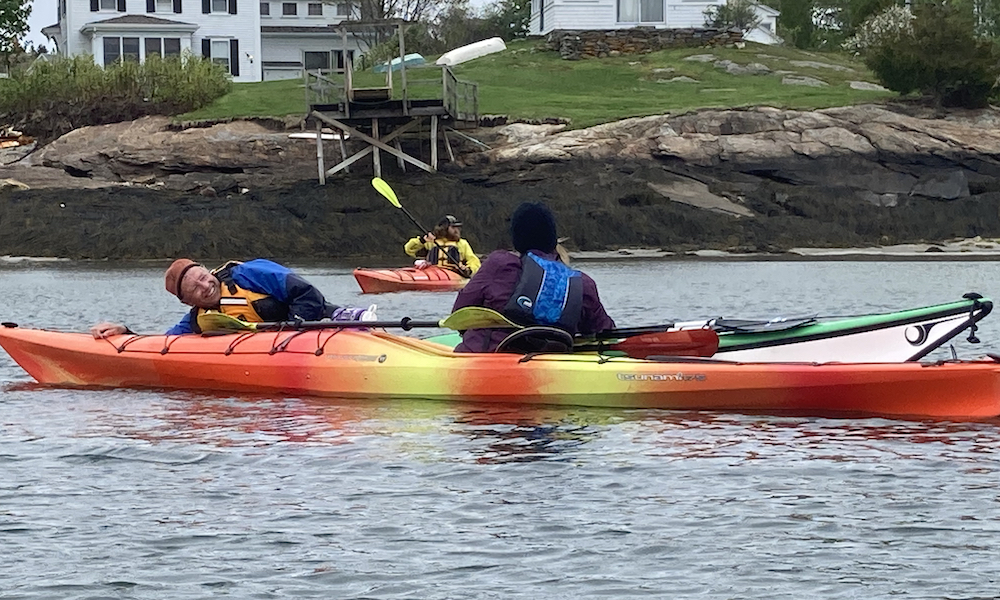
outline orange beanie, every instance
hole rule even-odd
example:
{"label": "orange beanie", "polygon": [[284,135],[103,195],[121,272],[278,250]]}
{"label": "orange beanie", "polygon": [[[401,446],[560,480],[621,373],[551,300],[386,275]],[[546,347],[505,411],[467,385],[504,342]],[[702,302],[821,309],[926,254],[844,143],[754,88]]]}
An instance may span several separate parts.
{"label": "orange beanie", "polygon": [[187,258],[181,258],[174,261],[168,268],[165,273],[165,284],[166,290],[177,297],[182,300],[180,287],[184,276],[189,269],[199,264]]}

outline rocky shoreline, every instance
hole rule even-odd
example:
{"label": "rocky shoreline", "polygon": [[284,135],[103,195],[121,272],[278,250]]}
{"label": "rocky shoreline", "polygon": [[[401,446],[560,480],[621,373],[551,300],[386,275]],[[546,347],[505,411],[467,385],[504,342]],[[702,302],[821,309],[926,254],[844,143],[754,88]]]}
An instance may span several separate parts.
{"label": "rocky shoreline", "polygon": [[[987,245],[1000,236],[1000,113],[994,110],[943,113],[916,106],[868,105],[811,111],[784,110],[765,107],[637,118],[569,132],[564,125],[509,124],[470,132],[490,150],[465,141],[457,147],[457,163],[445,163],[439,173],[403,172],[386,159],[384,176],[410,211],[428,225],[443,213],[458,214],[475,249],[483,254],[506,243],[507,218],[521,200],[545,200],[557,214],[568,246],[579,258],[631,248],[655,254],[831,256],[795,250],[880,247],[922,243],[927,254],[954,255],[944,241],[979,237]],[[293,139],[276,123],[242,121],[182,129],[159,117],[75,131],[15,162],[0,166],[0,255],[130,259],[165,258],[181,255],[215,258],[269,256],[285,260],[344,259],[355,257],[402,265],[401,243],[415,233],[409,221],[370,187],[370,163],[321,187],[316,180],[315,142]]]}

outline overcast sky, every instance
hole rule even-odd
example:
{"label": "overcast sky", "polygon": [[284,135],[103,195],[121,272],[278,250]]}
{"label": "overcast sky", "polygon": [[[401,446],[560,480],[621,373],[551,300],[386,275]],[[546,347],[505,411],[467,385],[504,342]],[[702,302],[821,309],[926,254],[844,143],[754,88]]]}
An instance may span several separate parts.
{"label": "overcast sky", "polygon": [[[51,51],[55,51],[54,44],[41,33],[41,28],[57,23],[57,12],[58,0],[31,0],[32,8],[32,12],[29,18],[30,33],[27,37],[27,41],[36,45],[43,44]],[[489,0],[471,0],[470,4],[475,7],[485,6]],[[79,2],[82,0],[67,0],[70,2]]]}
{"label": "overcast sky", "polygon": [[30,32],[27,37],[27,41],[36,45],[43,44],[51,51],[54,50],[54,45],[44,37],[41,32],[42,28],[57,22],[57,8],[58,0],[32,0],[32,10],[29,20]]}

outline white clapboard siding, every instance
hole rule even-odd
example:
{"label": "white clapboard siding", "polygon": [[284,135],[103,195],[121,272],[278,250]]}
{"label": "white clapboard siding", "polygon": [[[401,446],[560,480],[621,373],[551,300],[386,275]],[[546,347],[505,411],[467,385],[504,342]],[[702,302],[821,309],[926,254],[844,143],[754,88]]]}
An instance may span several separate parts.
{"label": "white clapboard siding", "polygon": [[[529,25],[530,33],[543,35],[556,30],[598,30],[625,29],[639,26],[663,28],[697,28],[704,27],[704,11],[710,6],[723,4],[726,0],[664,0],[664,22],[618,22],[618,0],[533,0]],[[762,4],[757,11],[770,25],[770,31],[774,31],[775,23],[779,12]],[[780,39],[762,30],[758,36],[749,35],[748,39],[759,39],[767,43],[780,43]],[[540,15],[541,8],[544,1],[544,15]]]}
{"label": "white clapboard siding", "polygon": [[[238,82],[261,81],[263,73],[262,62],[267,51],[272,49],[277,61],[301,60],[305,51],[334,49],[330,44],[317,40],[316,35],[302,36],[291,33],[268,37],[268,49],[263,48],[261,29],[260,0],[236,0],[236,12],[203,13],[202,0],[180,0],[180,13],[153,1],[154,11],[148,12],[147,0],[116,0],[112,8],[91,11],[91,0],[64,0],[65,12],[59,15],[58,25],[46,27],[46,34],[56,41],[58,53],[66,55],[90,54],[98,64],[103,64],[104,36],[140,37],[140,61],[145,57],[145,37],[181,37],[181,49],[200,56],[203,51],[203,41],[226,41],[235,52],[231,52],[229,58],[236,58],[239,73],[232,78]],[[287,0],[297,5],[296,16],[282,16],[282,1],[270,1],[270,15],[262,18],[266,25],[319,28],[338,24],[346,17],[337,14],[338,4],[311,2],[321,8],[322,15],[308,15],[310,0]],[[180,26],[183,31],[168,31],[170,26],[145,23],[115,24],[113,30],[101,22],[133,16],[144,16],[165,20]],[[295,59],[285,59],[289,55],[294,55]]]}

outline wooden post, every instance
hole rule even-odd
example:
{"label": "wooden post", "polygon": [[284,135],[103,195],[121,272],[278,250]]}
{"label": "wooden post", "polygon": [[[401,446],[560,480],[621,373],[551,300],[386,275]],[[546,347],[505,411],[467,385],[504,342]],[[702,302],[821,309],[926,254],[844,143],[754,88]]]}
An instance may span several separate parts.
{"label": "wooden post", "polygon": [[[344,131],[338,129],[339,139],[339,144],[343,162],[346,161],[347,157],[346,150],[346,145],[344,139],[344,137],[348,134]],[[344,167],[345,172],[350,172],[348,165]]]}
{"label": "wooden post", "polygon": [[402,108],[403,114],[409,116],[408,96],[406,72],[405,58],[404,39],[405,33],[403,23],[397,24],[397,35],[399,42],[401,75],[402,97]]}
{"label": "wooden post", "polygon": [[324,158],[324,151],[322,135],[322,122],[317,119],[316,130],[316,139],[317,147],[316,151],[318,164],[319,178],[320,185],[325,185],[326,181]]}
{"label": "wooden post", "polygon": [[[381,171],[380,150],[377,146],[373,148],[373,165],[375,177],[381,177],[382,173]],[[380,141],[379,125],[378,118],[372,118],[372,138]]]}
{"label": "wooden post", "polygon": [[450,162],[454,163],[455,159],[453,151],[448,137],[447,128],[442,127],[442,133],[444,140],[445,146],[447,150],[449,156]]}
{"label": "wooden post", "polygon": [[401,144],[398,137],[394,142],[395,148],[401,153],[397,157],[397,162],[399,167],[405,172],[405,163],[402,157],[402,153]]}
{"label": "wooden post", "polygon": [[439,117],[436,115],[432,115],[431,118],[430,134],[431,148],[431,165],[436,172],[438,165],[438,158],[437,135],[439,124]]}
{"label": "wooden post", "polygon": [[345,117],[350,118],[350,105],[353,98],[353,64],[347,49],[348,40],[346,27],[341,26],[342,40],[342,48],[344,67],[344,79],[345,83],[344,92],[344,113]]}

